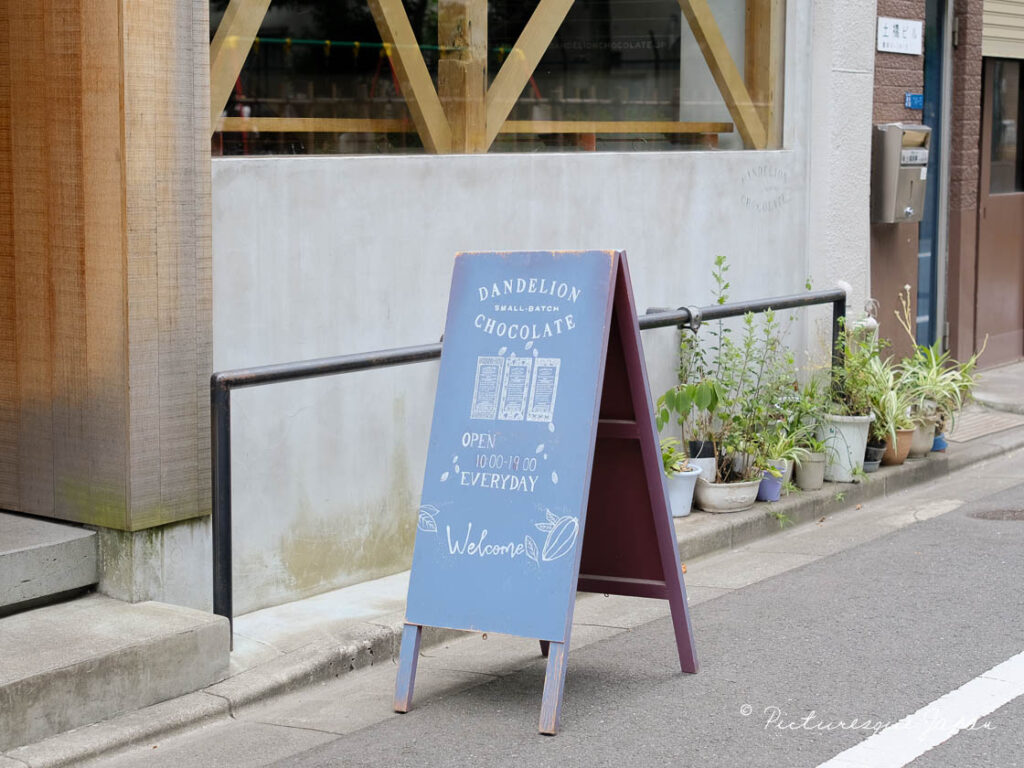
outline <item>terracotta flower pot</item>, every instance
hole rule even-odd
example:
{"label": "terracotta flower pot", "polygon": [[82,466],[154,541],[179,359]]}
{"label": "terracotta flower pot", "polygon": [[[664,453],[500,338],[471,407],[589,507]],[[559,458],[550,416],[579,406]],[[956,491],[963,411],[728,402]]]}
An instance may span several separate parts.
{"label": "terracotta flower pot", "polygon": [[916,430],[910,429],[908,430],[897,430],[897,437],[895,446],[888,444],[885,452],[882,458],[882,464],[888,466],[903,464],[909,453],[913,439]]}

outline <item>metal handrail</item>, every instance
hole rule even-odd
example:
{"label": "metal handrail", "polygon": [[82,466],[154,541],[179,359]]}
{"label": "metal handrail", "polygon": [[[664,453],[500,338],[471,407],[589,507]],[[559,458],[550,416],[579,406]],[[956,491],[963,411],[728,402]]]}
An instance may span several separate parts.
{"label": "metal handrail", "polygon": [[[213,550],[213,597],[214,613],[226,617],[233,628],[233,590],[232,577],[230,391],[236,389],[410,364],[441,358],[442,343],[431,344],[216,372],[211,377],[211,461],[213,500],[212,516]],[[749,301],[671,309],[650,309],[638,319],[640,330],[670,327],[697,329],[702,322],[741,316],[752,313],[827,304],[832,304],[832,331],[833,367],[842,365],[842,346],[838,343],[841,326],[846,313],[846,293],[840,288]]]}

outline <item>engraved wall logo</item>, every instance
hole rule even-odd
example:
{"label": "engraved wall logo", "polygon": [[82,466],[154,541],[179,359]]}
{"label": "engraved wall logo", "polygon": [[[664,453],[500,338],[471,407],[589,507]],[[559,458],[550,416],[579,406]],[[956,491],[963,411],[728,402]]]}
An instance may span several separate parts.
{"label": "engraved wall logo", "polygon": [[744,206],[760,213],[772,213],[784,207],[790,200],[792,195],[788,187],[788,174],[784,169],[765,164],[752,168],[745,173],[741,180],[741,200]]}

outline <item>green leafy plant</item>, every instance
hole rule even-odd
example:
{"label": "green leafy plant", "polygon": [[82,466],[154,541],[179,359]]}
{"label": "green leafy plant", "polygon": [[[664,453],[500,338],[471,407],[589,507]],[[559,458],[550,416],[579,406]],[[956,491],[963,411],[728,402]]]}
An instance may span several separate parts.
{"label": "green leafy plant", "polygon": [[785,529],[786,527],[794,524],[792,519],[784,512],[772,512],[773,516],[779,521],[780,529]]}
{"label": "green leafy plant", "polygon": [[808,424],[801,424],[795,427],[786,422],[782,422],[779,428],[764,438],[764,453],[772,460],[785,459],[799,466],[811,453],[806,444],[814,439],[811,435],[812,427]]}
{"label": "green leafy plant", "polygon": [[918,424],[936,423],[944,428],[952,428],[955,418],[970,395],[976,381],[975,372],[978,359],[984,352],[988,342],[986,337],[981,349],[961,364],[952,358],[949,351],[942,351],[939,342],[929,346],[916,344],[912,325],[910,286],[905,286],[900,295],[900,309],[895,312],[898,321],[913,343],[913,350],[910,356],[902,360],[898,366],[900,382],[909,399],[910,411],[914,422]]}
{"label": "green leafy plant", "polygon": [[681,445],[679,440],[671,437],[663,437],[660,441],[661,453],[663,464],[663,470],[667,476],[683,472],[689,471],[688,461],[686,455],[678,449]]}
{"label": "green leafy plant", "polygon": [[891,445],[895,445],[897,431],[913,428],[913,420],[910,415],[912,400],[905,383],[898,374],[898,369],[890,359],[883,360],[875,356],[869,363],[870,383],[868,393],[875,418],[870,427],[870,437],[877,442],[889,441]]}
{"label": "green leafy plant", "polygon": [[851,327],[841,319],[841,327],[836,347],[843,357],[844,363],[834,371],[830,389],[830,411],[837,415],[863,416],[872,414],[870,391],[872,384],[872,360],[877,359],[879,355],[879,344],[873,333],[865,327]]}

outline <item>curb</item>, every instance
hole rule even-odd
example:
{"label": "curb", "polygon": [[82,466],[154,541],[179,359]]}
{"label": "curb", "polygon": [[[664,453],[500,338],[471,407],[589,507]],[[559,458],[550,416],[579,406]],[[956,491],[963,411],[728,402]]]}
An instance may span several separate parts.
{"label": "curb", "polygon": [[[243,709],[277,696],[339,677],[357,669],[388,663],[396,664],[403,624],[402,617],[393,615],[378,623],[363,623],[335,641],[314,643],[241,673],[201,690],[105,721],[86,726],[0,754],[0,768],[63,768],[105,754],[165,738],[190,728],[232,718]],[[1000,456],[1024,446],[1024,427],[1017,427],[952,446],[947,454],[936,454],[895,467],[885,467],[856,484],[826,483],[823,490],[797,493],[775,503],[760,503],[745,512],[718,514],[696,512],[675,521],[681,561],[685,562],[720,550],[733,549],[779,532],[785,517],[794,524],[810,522]],[[467,633],[455,630],[425,628],[422,645],[426,649]]]}

